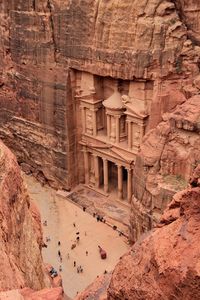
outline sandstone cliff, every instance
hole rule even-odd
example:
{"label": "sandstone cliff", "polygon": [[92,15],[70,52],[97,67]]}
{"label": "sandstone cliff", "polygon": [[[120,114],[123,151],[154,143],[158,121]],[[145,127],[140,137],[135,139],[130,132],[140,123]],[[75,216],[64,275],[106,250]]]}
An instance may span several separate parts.
{"label": "sandstone cliff", "polygon": [[200,133],[200,96],[194,96],[186,101],[184,104],[180,105],[171,113],[163,115],[163,121],[154,129],[148,132],[145,137],[141,146],[141,149],[137,158],[134,173],[134,188],[131,206],[131,216],[130,220],[131,226],[131,240],[135,242],[142,233],[152,228],[159,220],[161,215],[173,194],[186,188],[192,175],[193,171],[200,161]]}
{"label": "sandstone cliff", "polygon": [[55,0],[35,1],[3,0],[0,4],[1,17],[0,24],[0,96],[1,105],[0,122],[0,135],[8,146],[13,149],[24,168],[42,180],[47,180],[53,186],[69,189],[80,180],[78,171],[79,165],[78,154],[79,150],[77,132],[77,124],[75,119],[76,107],[74,96],[74,87],[73,70],[90,72],[99,76],[109,76],[124,80],[151,80],[153,84],[153,94],[147,127],[147,131],[157,125],[161,120],[161,115],[199,92],[199,85],[194,83],[199,73],[199,30],[200,26],[199,17],[200,4],[196,1],[140,0],[115,1],[89,0],[80,1],[76,0],[61,1]]}
{"label": "sandstone cliff", "polygon": [[107,292],[110,282],[111,278],[111,274],[106,274],[97,279],[82,292],[78,294],[75,300],[81,300],[85,299],[90,300],[106,300],[107,298]]}
{"label": "sandstone cliff", "polygon": [[[63,300],[63,291],[61,287],[57,287],[59,288],[48,289],[44,289],[39,291],[34,291],[29,288],[25,288],[20,290],[13,290],[5,292],[0,293],[0,299],[3,300],[14,300],[12,299],[19,300]],[[70,300],[70,299],[66,297],[65,300]]]}
{"label": "sandstone cliff", "polygon": [[199,247],[200,229],[199,231],[200,213],[199,209],[200,193],[200,188],[198,183],[196,187],[190,188],[176,194],[163,215],[158,227],[144,236],[134,246],[129,253],[125,255],[119,263],[114,271],[108,293],[108,300],[143,299],[147,300],[166,299],[183,299],[187,300],[200,298],[200,270],[199,257],[200,259]]}
{"label": "sandstone cliff", "polygon": [[40,215],[36,208],[30,205],[30,200],[25,187],[24,186],[19,167],[13,154],[0,142],[0,242],[1,246],[0,259],[0,263],[1,267],[0,272],[0,291],[21,288],[26,286],[37,290],[43,288],[45,285],[44,275],[42,262],[41,251],[42,233],[40,223]]}

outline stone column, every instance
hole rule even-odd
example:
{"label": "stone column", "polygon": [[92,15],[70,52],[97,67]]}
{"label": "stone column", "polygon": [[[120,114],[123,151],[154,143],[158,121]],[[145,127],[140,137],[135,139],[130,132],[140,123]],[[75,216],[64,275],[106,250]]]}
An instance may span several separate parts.
{"label": "stone column", "polygon": [[104,192],[107,193],[108,191],[108,160],[104,158],[103,159],[103,166],[104,180]]}
{"label": "stone column", "polygon": [[89,184],[89,152],[87,150],[83,150],[84,156],[84,161],[85,177],[85,184]]}
{"label": "stone column", "polygon": [[98,156],[96,155],[94,155],[94,166],[95,180],[95,187],[98,188],[99,188],[99,181],[100,183],[99,176],[99,163]]}
{"label": "stone column", "polygon": [[96,136],[97,134],[97,111],[95,108],[93,111],[93,136]]}
{"label": "stone column", "polygon": [[128,122],[128,147],[131,151],[132,147],[132,124],[129,120]]}
{"label": "stone column", "polygon": [[122,199],[123,197],[123,177],[122,175],[123,167],[119,165],[117,166],[118,168],[118,195],[119,199]]}
{"label": "stone column", "polygon": [[107,135],[110,141],[110,133],[111,129],[110,126],[111,128],[111,123],[110,116],[111,115],[107,114]]}
{"label": "stone column", "polygon": [[132,190],[132,171],[131,169],[127,169],[127,199],[129,203],[131,202]]}
{"label": "stone column", "polygon": [[120,116],[116,116],[116,143],[119,143],[120,139]]}
{"label": "stone column", "polygon": [[82,115],[82,129],[83,135],[86,131],[86,120],[85,111],[85,107],[82,107],[82,111],[81,109]]}
{"label": "stone column", "polygon": [[145,133],[145,124],[144,123],[140,125],[140,143]]}

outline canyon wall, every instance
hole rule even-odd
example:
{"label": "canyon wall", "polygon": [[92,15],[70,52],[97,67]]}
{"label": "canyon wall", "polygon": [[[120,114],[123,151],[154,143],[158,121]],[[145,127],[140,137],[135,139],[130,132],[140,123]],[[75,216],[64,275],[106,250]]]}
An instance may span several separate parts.
{"label": "canyon wall", "polygon": [[199,74],[199,14],[200,5],[191,0],[187,1],[149,0],[106,1],[102,0],[67,0],[26,1],[16,0],[10,1],[2,0],[0,4],[0,99],[1,103],[0,122],[0,136],[10,148],[14,150],[19,162],[27,172],[31,172],[40,180],[47,181],[53,186],[69,189],[80,181],[79,170],[79,140],[77,136],[76,109],[73,70],[85,71],[103,77],[108,76],[124,80],[153,80],[153,97],[146,132],[157,125],[162,120],[160,116],[199,92],[199,84],[195,85],[194,80]]}
{"label": "canyon wall", "polygon": [[20,173],[20,169],[13,154],[0,142],[0,237],[1,235],[0,242],[1,246],[0,259],[1,268],[0,275],[0,291],[29,287],[36,290],[41,289],[46,286],[41,254],[42,238],[42,233],[40,221],[40,216],[38,211],[31,203],[25,187]]}
{"label": "canyon wall", "polygon": [[193,186],[175,195],[165,211],[156,229],[153,230],[145,235],[139,240],[135,244],[128,254],[125,255],[118,264],[113,273],[107,297],[108,300],[143,299],[147,300],[166,299],[199,299],[200,295],[200,276],[199,253],[199,242],[200,232],[199,228],[200,216],[199,206],[200,196],[200,165],[196,168],[195,177],[192,181]]}
{"label": "canyon wall", "polygon": [[163,120],[156,128],[149,131],[144,138],[141,145],[141,149],[137,157],[135,166],[133,179],[134,183],[133,188],[133,195],[131,205],[131,212],[130,223],[131,227],[130,234],[130,238],[134,243],[142,233],[151,229],[154,225],[158,223],[162,213],[173,195],[178,191],[180,191],[187,187],[191,176],[195,168],[200,161],[200,107],[200,96],[196,95],[189,99],[181,105],[177,106],[173,113],[167,113],[163,115]]}

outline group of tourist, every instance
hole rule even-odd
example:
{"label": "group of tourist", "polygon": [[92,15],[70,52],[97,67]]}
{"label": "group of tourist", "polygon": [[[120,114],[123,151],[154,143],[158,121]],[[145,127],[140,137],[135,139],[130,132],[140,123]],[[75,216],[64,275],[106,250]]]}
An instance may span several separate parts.
{"label": "group of tourist", "polygon": [[[72,251],[79,243],[80,239],[80,232],[76,232],[76,237],[75,241],[72,245],[71,247]],[[61,264],[62,262],[62,257],[60,247],[62,242],[58,241],[58,257],[60,261]],[[56,277],[58,274],[56,270],[52,267],[52,268],[49,273],[52,278]],[[80,266],[77,266],[77,273],[83,273],[83,268],[80,264]],[[47,237],[46,238],[46,242],[50,242],[51,240],[49,236]],[[47,226],[47,221],[46,219],[43,223],[44,226]],[[62,265],[59,266],[59,271],[62,272]],[[71,254],[67,253],[67,259],[70,259],[70,255]],[[74,221],[73,225],[76,229],[76,225]],[[74,261],[74,267],[76,267],[76,261]],[[86,249],[86,256],[88,256],[88,252]],[[85,233],[85,237],[87,235],[86,231]],[[77,217],[77,213],[76,211],[76,215]],[[46,243],[45,246],[46,247],[47,247]],[[86,210],[84,209],[83,209],[84,211]]]}
{"label": "group of tourist", "polygon": [[[80,238],[80,233],[78,230],[76,233],[75,240],[72,244],[71,246],[71,250],[73,250],[78,244],[79,246]],[[97,222],[101,222],[106,223],[106,220],[98,214],[94,213],[93,212],[93,217],[96,218]],[[78,267],[76,261],[74,261],[73,264],[74,268],[76,267],[77,274],[78,273],[83,273],[83,268],[80,264]],[[62,262],[62,256],[60,248],[62,242],[58,241],[58,257],[60,261],[61,264]],[[100,250],[101,258],[105,259],[106,257],[107,256],[105,251],[99,246],[98,246]],[[56,270],[53,267],[50,272],[50,274],[52,278],[58,275]],[[46,237],[46,242],[50,242],[51,240],[49,236]],[[46,219],[43,223],[44,226],[47,226],[47,222]],[[77,223],[73,222],[73,227],[77,229],[76,224]],[[117,226],[113,225],[113,230],[117,230]],[[70,255],[68,252],[67,254],[67,258],[69,261],[70,257]],[[59,266],[59,271],[62,272],[62,265]],[[82,207],[84,212],[86,211],[86,207]],[[88,252],[87,249],[85,253],[87,257],[88,256]],[[119,231],[119,235],[122,235],[123,233]],[[104,274],[106,274],[108,272],[105,270]],[[77,212],[75,212],[75,216],[77,216]],[[86,231],[85,233],[85,237],[87,235]],[[45,246],[47,247],[46,243]]]}

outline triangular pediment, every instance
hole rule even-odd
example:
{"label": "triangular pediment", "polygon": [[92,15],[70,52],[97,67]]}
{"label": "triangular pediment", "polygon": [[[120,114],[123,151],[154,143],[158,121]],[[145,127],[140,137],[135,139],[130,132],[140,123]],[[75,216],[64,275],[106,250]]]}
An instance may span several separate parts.
{"label": "triangular pediment", "polygon": [[114,157],[119,160],[122,161],[129,163],[133,162],[135,159],[135,154],[133,153],[128,153],[128,151],[118,148],[113,145],[111,145],[104,143],[100,144],[85,142],[81,142],[82,145],[86,146],[91,149],[98,151],[102,153],[102,157],[104,155],[110,157],[108,156]]}

